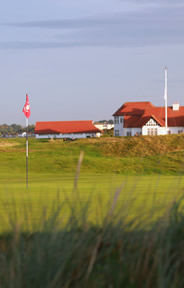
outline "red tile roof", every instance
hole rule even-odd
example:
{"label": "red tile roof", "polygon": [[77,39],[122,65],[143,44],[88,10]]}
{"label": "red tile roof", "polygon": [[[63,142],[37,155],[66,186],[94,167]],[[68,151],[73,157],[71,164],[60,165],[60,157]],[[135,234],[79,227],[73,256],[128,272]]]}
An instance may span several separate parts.
{"label": "red tile roof", "polygon": [[150,102],[127,102],[123,104],[113,115],[114,116],[131,115],[142,115],[146,109],[156,107]]}
{"label": "red tile roof", "polygon": [[[151,102],[128,102],[124,104],[112,115],[115,116],[124,116],[124,127],[127,128],[133,128],[140,127],[144,126],[152,117],[160,126],[164,127],[165,125],[165,107],[158,107],[154,106]],[[179,110],[173,110],[171,106],[167,108],[168,118],[168,127],[184,127],[184,107],[180,105]]]}
{"label": "red tile roof", "polygon": [[80,133],[96,133],[100,132],[100,130],[96,128],[93,124],[91,120],[87,121],[52,121],[36,122],[35,130],[35,134],[58,134],[63,133],[61,134]]}

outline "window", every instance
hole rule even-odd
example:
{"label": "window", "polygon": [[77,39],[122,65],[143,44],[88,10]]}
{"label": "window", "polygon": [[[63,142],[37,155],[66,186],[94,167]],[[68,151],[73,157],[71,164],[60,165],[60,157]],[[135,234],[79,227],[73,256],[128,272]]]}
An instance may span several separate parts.
{"label": "window", "polygon": [[120,118],[120,123],[123,123],[123,118]]}
{"label": "window", "polygon": [[179,134],[183,133],[183,130],[178,130],[178,134]]}
{"label": "window", "polygon": [[119,124],[119,117],[117,116],[114,117],[114,122],[115,124]]}
{"label": "window", "polygon": [[132,136],[132,135],[131,131],[128,131],[127,134],[127,136]]}
{"label": "window", "polygon": [[119,130],[115,130],[115,136],[119,136]]}
{"label": "window", "polygon": [[136,136],[141,136],[142,134],[142,132],[137,132],[133,135]]}
{"label": "window", "polygon": [[157,132],[157,128],[148,128],[147,132],[149,132],[146,134],[151,135],[157,135],[158,133]]}

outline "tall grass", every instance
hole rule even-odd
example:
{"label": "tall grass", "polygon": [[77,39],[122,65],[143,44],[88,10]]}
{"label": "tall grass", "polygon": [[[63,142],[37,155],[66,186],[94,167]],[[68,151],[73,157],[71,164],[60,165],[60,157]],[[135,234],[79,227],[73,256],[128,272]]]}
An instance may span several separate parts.
{"label": "tall grass", "polygon": [[[0,241],[0,287],[26,288],[74,287],[167,287],[184,287],[184,279],[183,275],[184,265],[184,225],[183,198],[176,200],[157,221],[146,225],[145,217],[153,217],[156,212],[156,208],[146,215],[141,212],[129,217],[132,201],[128,202],[122,206],[118,206],[118,197],[120,197],[123,184],[117,190],[108,206],[107,212],[101,223],[91,224],[90,219],[90,199],[84,203],[79,201],[77,185],[78,170],[73,189],[74,202],[67,199],[63,202],[56,199],[51,211],[44,210],[38,224],[30,223],[31,206],[26,207],[24,216],[27,224],[27,229],[21,225],[21,222],[16,220],[16,212],[10,214],[9,221],[11,225],[10,233],[1,234]],[[70,216],[67,220],[63,219],[63,210],[66,203],[70,209]]]}

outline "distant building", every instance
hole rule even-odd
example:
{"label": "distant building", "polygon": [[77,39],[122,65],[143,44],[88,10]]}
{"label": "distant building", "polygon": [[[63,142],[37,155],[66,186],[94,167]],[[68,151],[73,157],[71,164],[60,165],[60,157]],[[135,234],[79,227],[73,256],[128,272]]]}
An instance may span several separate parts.
{"label": "distant building", "polygon": [[113,114],[114,118],[114,136],[125,136],[148,135],[160,135],[171,134],[184,133],[184,107],[182,107],[177,103],[173,104],[171,107],[167,107],[167,127],[165,121],[165,107],[158,107],[154,106],[151,102],[126,102]]}
{"label": "distant building", "polygon": [[114,128],[114,124],[109,123],[105,122],[104,123],[98,122],[94,122],[94,126],[98,128],[98,129],[102,131],[105,130],[110,130]]}
{"label": "distant building", "polygon": [[72,139],[85,138],[96,137],[100,137],[100,130],[94,126],[92,121],[45,121],[43,122],[36,122],[35,129],[35,137],[38,138],[68,138]]}

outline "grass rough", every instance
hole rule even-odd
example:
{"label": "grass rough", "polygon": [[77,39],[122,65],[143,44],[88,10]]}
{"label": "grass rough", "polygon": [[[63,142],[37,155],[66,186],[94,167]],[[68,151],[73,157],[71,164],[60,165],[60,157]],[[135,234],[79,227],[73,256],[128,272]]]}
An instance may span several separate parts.
{"label": "grass rough", "polygon": [[[77,163],[80,152],[84,151],[84,160],[80,171],[87,173],[111,173],[131,175],[146,175],[150,174],[173,175],[183,175],[184,171],[184,135],[153,136],[129,137],[124,137],[114,138],[114,137],[87,139],[79,139],[73,142],[63,142],[62,140],[34,139],[29,139],[29,169],[30,173],[40,174],[47,173],[74,173],[76,168]],[[0,139],[0,162],[1,160],[0,172],[4,179],[6,174],[19,174],[25,172],[25,139]]]}
{"label": "grass rough", "polygon": [[12,232],[0,236],[0,287],[29,288],[86,287],[142,287],[140,288],[184,287],[183,268],[184,270],[184,245],[183,241],[184,233],[183,199],[176,201],[162,218],[147,229],[143,229],[135,218],[130,221],[125,221],[126,215],[115,214],[114,205],[114,201],[102,224],[100,227],[91,224],[85,219],[88,219],[88,204],[82,207],[80,215],[75,213],[75,206],[71,211],[71,216],[63,229],[58,229],[58,217],[61,208],[57,206],[48,219],[43,217],[42,227],[38,231],[26,233],[22,231],[20,225],[14,221],[12,223]]}

